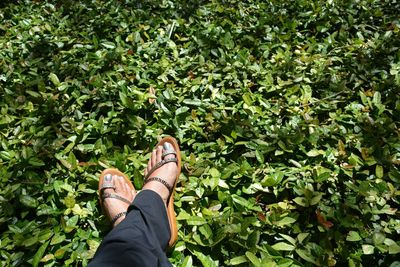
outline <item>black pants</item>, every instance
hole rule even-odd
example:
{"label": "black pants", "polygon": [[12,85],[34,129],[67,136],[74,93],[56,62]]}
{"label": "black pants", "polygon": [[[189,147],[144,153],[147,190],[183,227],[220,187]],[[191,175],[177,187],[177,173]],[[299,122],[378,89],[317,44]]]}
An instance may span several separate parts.
{"label": "black pants", "polygon": [[88,266],[91,267],[105,266],[109,267],[126,266],[156,267],[172,266],[167,257],[165,251],[167,248],[170,235],[170,229],[165,206],[160,196],[152,190],[142,190],[136,197],[133,203],[129,206],[126,218],[107,234],[98,249],[93,259]]}

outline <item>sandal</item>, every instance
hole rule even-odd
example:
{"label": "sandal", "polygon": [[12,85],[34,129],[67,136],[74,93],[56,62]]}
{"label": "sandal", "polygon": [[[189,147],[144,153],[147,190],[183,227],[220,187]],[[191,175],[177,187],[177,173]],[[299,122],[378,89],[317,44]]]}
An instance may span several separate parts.
{"label": "sandal", "polygon": [[[146,175],[144,180],[144,184],[145,184],[151,181],[156,181],[162,183],[169,191],[169,196],[167,202],[167,213],[171,232],[171,236],[169,242],[169,247],[173,247],[176,242],[178,237],[178,233],[176,217],[174,209],[174,194],[177,183],[180,175],[181,169],[181,158],[179,146],[175,138],[169,136],[162,139],[155,147],[162,146],[167,142],[171,144],[174,150],[167,150],[163,152],[162,157],[163,160],[157,163]],[[166,164],[172,162],[177,164],[177,174],[173,185],[168,184],[165,180],[159,177],[152,177],[151,174],[157,169]],[[175,154],[175,158],[164,159],[164,157],[171,154]]]}
{"label": "sandal", "polygon": [[[115,175],[123,177],[126,183],[127,183],[131,190],[135,189],[132,183],[125,174],[121,172],[117,169],[112,168],[108,168],[103,171],[100,176],[99,181],[99,185],[98,189],[99,193],[99,199],[100,205],[102,208],[104,214],[105,208],[103,204],[104,199],[108,198],[112,198],[117,199],[124,202],[128,204],[132,203],[133,202],[117,194],[113,193],[104,193],[104,189],[109,189],[111,188],[115,190],[115,186],[113,183],[112,177]],[[110,218],[110,221],[113,226],[117,220],[123,216],[126,216],[127,212],[125,211],[117,214],[112,218]]]}

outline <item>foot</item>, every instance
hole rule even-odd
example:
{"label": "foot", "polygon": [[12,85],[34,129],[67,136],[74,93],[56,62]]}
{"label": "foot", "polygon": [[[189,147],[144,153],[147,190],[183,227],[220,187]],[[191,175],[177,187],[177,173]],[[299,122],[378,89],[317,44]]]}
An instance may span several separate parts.
{"label": "foot", "polygon": [[[176,162],[168,162],[152,172],[149,178],[156,177],[164,181],[173,189],[175,182],[178,172],[178,167]],[[176,154],[169,154],[163,157],[163,153],[170,152],[175,152],[173,146],[167,142],[162,145],[164,146],[159,146],[154,149],[148,162],[147,167],[144,172],[145,178],[151,170],[155,165],[163,160],[171,159],[176,158]],[[166,206],[170,195],[170,192],[166,186],[162,182],[153,180],[146,183],[143,188],[144,189],[155,191],[156,193],[160,195]]]}
{"label": "foot", "polygon": [[113,195],[127,200],[127,202],[117,198],[113,197],[107,197],[103,199],[103,207],[106,214],[111,222],[114,218],[119,217],[113,222],[113,227],[119,224],[125,217],[122,213],[126,212],[130,204],[128,203],[132,203],[136,195],[135,189],[131,189],[123,176],[118,175],[106,174],[104,177],[104,181],[112,182],[115,188],[107,188],[101,191],[102,196]]}

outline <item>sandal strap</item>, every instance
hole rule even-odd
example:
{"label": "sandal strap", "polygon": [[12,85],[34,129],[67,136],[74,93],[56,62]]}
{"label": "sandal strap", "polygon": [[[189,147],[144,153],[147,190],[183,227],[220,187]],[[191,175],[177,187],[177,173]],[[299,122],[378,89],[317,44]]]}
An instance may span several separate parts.
{"label": "sandal strap", "polygon": [[174,151],[167,151],[162,154],[162,158],[163,158],[168,155],[172,154],[176,156],[178,154]]}
{"label": "sandal strap", "polygon": [[100,190],[109,189],[114,189],[115,191],[116,187],[112,184],[110,184],[106,182],[104,182],[100,189]]}
{"label": "sandal strap", "polygon": [[114,225],[114,224],[120,217],[128,215],[127,214],[127,212],[123,212],[119,213],[113,217],[112,221],[111,219],[111,224]]}
{"label": "sandal strap", "polygon": [[110,189],[111,188],[115,190],[115,185],[113,183],[113,179],[111,174],[107,174],[104,176],[103,183],[101,186],[100,190],[106,189]]}
{"label": "sandal strap", "polygon": [[128,204],[132,204],[130,203],[132,202],[127,199],[116,194],[110,193],[103,193],[101,197],[104,202],[104,199],[109,198],[114,198],[122,201]]}
{"label": "sandal strap", "polygon": [[178,161],[178,159],[176,158],[168,158],[170,159],[165,159],[157,163],[148,173],[145,178],[145,180],[157,169],[164,165],[165,164],[172,162],[177,163]]}
{"label": "sandal strap", "polygon": [[144,184],[145,184],[152,181],[156,181],[161,183],[168,189],[170,194],[172,193],[173,187],[165,181],[165,180],[158,177],[150,177],[152,178],[148,178],[144,180]]}

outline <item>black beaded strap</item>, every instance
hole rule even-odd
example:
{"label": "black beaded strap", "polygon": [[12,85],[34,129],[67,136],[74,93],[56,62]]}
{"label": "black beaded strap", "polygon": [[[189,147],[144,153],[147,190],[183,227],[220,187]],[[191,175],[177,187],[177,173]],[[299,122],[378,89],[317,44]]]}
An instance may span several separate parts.
{"label": "black beaded strap", "polygon": [[164,180],[158,177],[152,177],[150,178],[145,179],[144,184],[145,184],[151,181],[156,181],[162,183],[169,191],[170,193],[170,195],[173,189],[171,185],[170,185]]}
{"label": "black beaded strap", "polygon": [[159,162],[150,170],[146,176],[145,180],[146,179],[154,172],[154,171],[167,163],[173,162],[176,163],[178,162],[177,158],[168,158],[170,159],[165,159]]}
{"label": "black beaded strap", "polygon": [[108,193],[103,193],[101,197],[104,202],[104,199],[109,198],[114,198],[122,201],[128,204],[131,204],[131,201],[116,194]]}
{"label": "black beaded strap", "polygon": [[115,215],[111,221],[111,224],[114,225],[114,224],[117,220],[123,216],[126,216],[127,212],[120,212],[122,213],[118,213],[116,216]]}
{"label": "black beaded strap", "polygon": [[171,155],[172,154],[176,156],[176,152],[174,151],[167,151],[162,154],[162,158],[163,158],[168,155]]}

